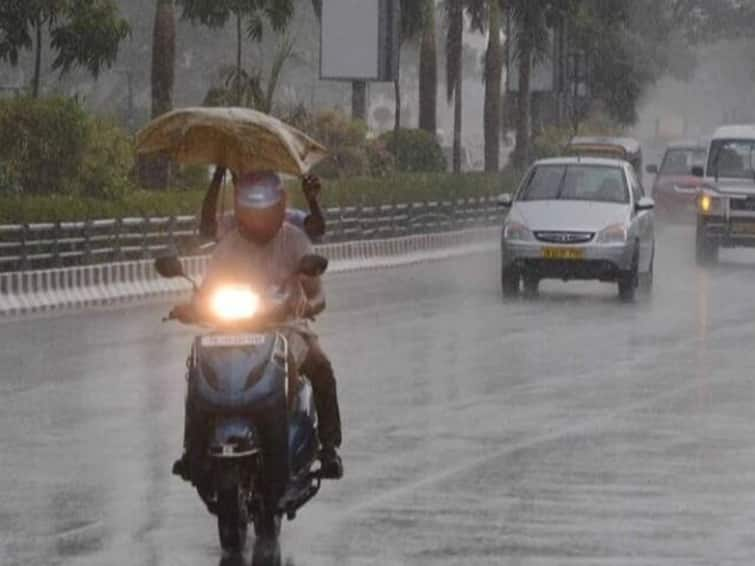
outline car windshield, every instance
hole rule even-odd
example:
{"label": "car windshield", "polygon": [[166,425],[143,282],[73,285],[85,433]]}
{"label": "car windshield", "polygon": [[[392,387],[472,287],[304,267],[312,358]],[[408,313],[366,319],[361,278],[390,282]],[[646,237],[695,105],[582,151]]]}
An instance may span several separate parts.
{"label": "car windshield", "polygon": [[666,153],[660,171],[660,175],[675,176],[687,176],[692,174],[692,168],[696,166],[704,166],[706,154],[706,150],[702,148],[686,148],[682,149],[669,149]]}
{"label": "car windshield", "polygon": [[614,203],[629,203],[629,196],[623,170],[618,167],[597,165],[573,164],[568,165],[543,165],[535,167],[530,176],[519,200],[525,201],[562,200],[591,201]]}
{"label": "car windshield", "polygon": [[715,177],[753,179],[755,174],[753,164],[753,154],[755,150],[755,140],[715,140],[711,145],[708,164],[708,176]]}

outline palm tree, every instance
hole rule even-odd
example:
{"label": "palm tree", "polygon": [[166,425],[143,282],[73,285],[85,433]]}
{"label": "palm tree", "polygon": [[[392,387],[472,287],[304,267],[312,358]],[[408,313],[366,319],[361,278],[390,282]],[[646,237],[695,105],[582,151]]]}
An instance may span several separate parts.
{"label": "palm tree", "polygon": [[156,0],[156,11],[153,32],[152,61],[151,87],[152,93],[152,118],[156,118],[172,109],[175,78],[176,30],[176,23],[175,0]]}
{"label": "palm tree", "polygon": [[[154,119],[172,109],[175,78],[176,26],[175,0],[156,0],[156,6],[153,33],[151,83],[152,103],[151,114]],[[143,185],[156,189],[166,189],[170,180],[170,163],[168,159],[163,157],[141,159],[139,166],[139,173]]]}
{"label": "palm tree", "polygon": [[448,25],[448,31],[446,45],[446,68],[447,102],[454,101],[454,125],[453,148],[453,171],[458,174],[461,170],[462,101],[463,71],[462,64],[464,19],[463,0],[447,0],[446,5]]}
{"label": "palm tree", "polygon": [[419,63],[419,128],[436,136],[437,126],[437,90],[438,86],[437,67],[437,54],[435,28],[435,0],[423,0],[424,17],[423,28],[421,33]]}
{"label": "palm tree", "polygon": [[530,131],[531,117],[531,74],[534,55],[548,43],[548,35],[544,14],[547,0],[510,0],[508,6],[513,32],[512,42],[518,69],[518,108],[516,124],[516,145],[514,151],[514,165],[519,169],[525,168],[529,162],[531,151],[531,135]]}
{"label": "palm tree", "polygon": [[531,74],[533,65],[547,56],[550,42],[548,22],[567,17],[576,7],[578,0],[508,0],[508,12],[512,23],[513,34],[512,41],[516,60],[518,64],[519,90],[519,103],[516,127],[516,146],[514,152],[514,165],[521,170],[528,165],[531,153]]}
{"label": "palm tree", "polygon": [[501,7],[502,0],[467,0],[467,8],[473,29],[481,33],[488,32],[488,44],[485,56],[485,70],[484,74],[485,88],[483,123],[485,142],[485,170],[491,173],[499,170],[499,158],[501,127],[501,87],[502,65],[501,26]]}
{"label": "palm tree", "polygon": [[248,37],[257,42],[261,41],[266,25],[270,25],[275,32],[281,32],[286,29],[294,13],[294,0],[176,0],[183,8],[183,17],[195,23],[200,23],[211,28],[223,28],[230,19],[234,20],[236,36],[236,50],[235,87],[237,99],[239,104],[243,95],[243,82],[244,76],[242,55],[243,55],[244,28]]}
{"label": "palm tree", "polygon": [[424,3],[413,0],[400,0],[400,7],[401,9],[399,47],[399,61],[394,82],[395,100],[395,113],[394,130],[397,135],[401,125],[401,107],[400,70],[400,63],[401,47],[407,42],[415,41],[420,35],[424,33],[426,13]]}

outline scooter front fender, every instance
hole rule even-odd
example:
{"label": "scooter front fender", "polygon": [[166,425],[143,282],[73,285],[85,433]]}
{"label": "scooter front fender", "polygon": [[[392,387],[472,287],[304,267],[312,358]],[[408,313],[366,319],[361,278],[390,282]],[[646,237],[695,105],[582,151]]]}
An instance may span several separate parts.
{"label": "scooter front fender", "polygon": [[259,437],[255,428],[248,418],[232,416],[226,417],[216,417],[208,448],[208,454],[211,458],[220,459],[229,459],[246,458],[257,455],[261,452]]}

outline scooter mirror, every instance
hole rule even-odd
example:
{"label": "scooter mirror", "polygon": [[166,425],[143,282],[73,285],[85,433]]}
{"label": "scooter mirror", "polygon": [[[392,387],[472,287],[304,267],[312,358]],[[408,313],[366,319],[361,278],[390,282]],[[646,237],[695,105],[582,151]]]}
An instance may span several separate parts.
{"label": "scooter mirror", "polygon": [[314,254],[309,254],[302,257],[297,270],[298,274],[313,277],[318,277],[325,273],[329,263],[327,258]]}
{"label": "scooter mirror", "polygon": [[177,256],[172,255],[157,258],[154,265],[156,270],[162,277],[167,278],[185,277],[182,265]]}

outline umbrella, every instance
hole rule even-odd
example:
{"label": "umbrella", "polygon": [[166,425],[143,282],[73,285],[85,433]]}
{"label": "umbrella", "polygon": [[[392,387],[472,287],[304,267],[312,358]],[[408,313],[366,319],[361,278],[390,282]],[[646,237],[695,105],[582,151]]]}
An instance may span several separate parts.
{"label": "umbrella", "polygon": [[239,173],[251,171],[272,171],[300,176],[307,174],[312,167],[326,157],[327,149],[302,132],[264,113],[244,108],[218,108],[199,107],[175,110],[155,119],[137,134],[137,153],[144,155],[156,154],[169,156],[177,162],[184,164],[218,164]]}

